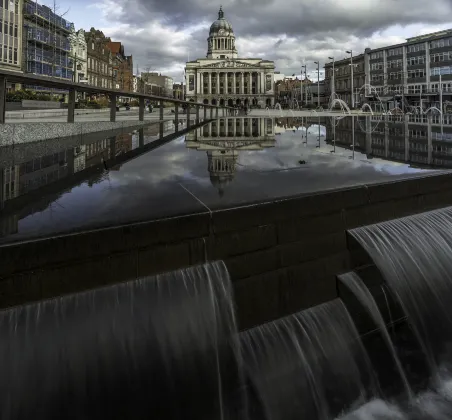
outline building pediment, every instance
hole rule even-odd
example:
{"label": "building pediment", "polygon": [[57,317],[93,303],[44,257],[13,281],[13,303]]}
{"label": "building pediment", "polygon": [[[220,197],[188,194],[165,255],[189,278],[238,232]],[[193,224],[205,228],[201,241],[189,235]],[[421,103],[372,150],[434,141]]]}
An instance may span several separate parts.
{"label": "building pediment", "polygon": [[225,60],[220,62],[208,65],[203,66],[203,68],[254,68],[257,66],[255,65],[251,65],[240,61],[232,60]]}

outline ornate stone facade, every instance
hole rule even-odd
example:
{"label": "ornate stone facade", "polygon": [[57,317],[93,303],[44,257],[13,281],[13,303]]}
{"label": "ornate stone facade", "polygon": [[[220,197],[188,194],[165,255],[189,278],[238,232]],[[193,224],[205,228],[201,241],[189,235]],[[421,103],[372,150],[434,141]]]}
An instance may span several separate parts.
{"label": "ornate stone facade", "polygon": [[238,58],[235,42],[235,36],[231,24],[225,19],[223,11],[220,7],[218,18],[212,25],[209,33],[207,55],[205,59],[200,59],[186,63],[186,99],[194,102],[234,106],[238,105],[257,106],[264,107],[274,105],[274,74],[275,66],[273,61],[256,58]]}

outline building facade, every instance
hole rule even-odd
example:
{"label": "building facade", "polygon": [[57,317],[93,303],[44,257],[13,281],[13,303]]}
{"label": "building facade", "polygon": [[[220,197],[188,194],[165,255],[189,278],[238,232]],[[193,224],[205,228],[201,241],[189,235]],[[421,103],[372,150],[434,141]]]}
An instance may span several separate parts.
{"label": "building facade", "polygon": [[87,54],[87,45],[85,37],[85,31],[82,29],[76,31],[72,24],[71,32],[69,36],[70,46],[70,57],[73,62],[74,66],[73,71],[73,81],[77,83],[88,83]]}
{"label": "building facade", "polygon": [[111,51],[107,47],[109,40],[101,31],[91,28],[90,32],[85,32],[85,38],[87,46],[87,63],[88,83],[94,86],[111,89],[114,88],[113,67],[113,59]]}
{"label": "building facade", "polygon": [[122,91],[133,92],[133,59],[131,55],[129,56],[125,56],[125,49],[121,42],[116,42],[110,41],[107,43],[107,47],[111,52],[112,56],[113,74],[114,84],[115,84],[114,88]]}
{"label": "building facade", "polygon": [[[22,44],[23,60],[23,68],[24,72],[30,73],[42,76],[46,76],[72,80],[74,64],[70,56],[71,47],[69,38],[73,25],[48,7],[31,0],[25,0],[23,10],[23,40]],[[49,88],[39,88],[39,90],[49,90]],[[15,56],[15,50],[11,52]],[[10,6],[13,3],[9,1]]]}
{"label": "building facade", "polygon": [[[361,54],[351,58],[353,59],[348,58],[334,62],[334,67],[332,62],[325,64],[325,78],[324,83],[325,95],[328,101],[333,92],[341,99],[351,106],[352,102],[352,91],[353,89],[354,104],[362,104],[364,100],[365,94],[366,75],[365,54]],[[353,62],[353,86],[352,83],[352,79],[351,62]],[[333,66],[334,68],[334,78],[333,75]]]}
{"label": "building facade", "polygon": [[220,6],[218,18],[210,27],[206,58],[191,61],[186,63],[185,75],[186,93],[186,100],[203,103],[233,106],[236,105],[257,106],[265,107],[274,105],[274,75],[275,67],[274,62],[257,58],[239,58],[235,43],[235,35],[231,24],[225,19],[223,10]]}
{"label": "building facade", "polygon": [[[22,72],[23,17],[23,0],[8,0],[0,3],[4,7],[0,7],[0,30],[2,35],[0,38],[0,68],[5,70]],[[9,84],[8,88],[10,89],[14,87],[10,84]]]}
{"label": "building facade", "polygon": [[183,85],[181,84],[175,84],[177,83],[173,84],[173,98],[181,100],[183,100],[184,91],[183,90]]}
{"label": "building facade", "polygon": [[[369,70],[368,75],[368,83],[374,87],[379,96],[389,98],[395,95],[403,96],[400,102],[401,107],[406,105],[419,106],[426,108],[433,106],[440,107],[440,91],[443,97],[443,101],[452,101],[452,29],[416,37],[409,38],[406,43],[378,49],[366,50]],[[368,88],[368,97],[374,94],[373,89]],[[440,90],[440,80],[442,85]]]}
{"label": "building facade", "polygon": [[[353,94],[355,95],[355,102],[361,105],[365,102],[383,103],[385,108],[389,107],[388,102],[392,102],[391,107],[400,107],[403,111],[407,107],[420,107],[424,109],[435,107],[439,109],[446,105],[452,103],[452,29],[410,38],[405,43],[374,49],[366,48],[365,53],[353,58],[354,72]],[[351,81],[350,58],[334,62],[335,73],[333,79],[333,62],[325,64],[327,86],[329,90],[328,97],[334,91],[341,99],[350,104],[351,100]]]}
{"label": "building facade", "polygon": [[150,93],[149,90],[153,92],[159,91],[158,96],[173,97],[173,87],[174,83],[172,78],[168,76],[162,75],[156,72],[141,72],[141,78],[142,82],[146,88],[146,93],[153,94],[158,94],[156,93]]}

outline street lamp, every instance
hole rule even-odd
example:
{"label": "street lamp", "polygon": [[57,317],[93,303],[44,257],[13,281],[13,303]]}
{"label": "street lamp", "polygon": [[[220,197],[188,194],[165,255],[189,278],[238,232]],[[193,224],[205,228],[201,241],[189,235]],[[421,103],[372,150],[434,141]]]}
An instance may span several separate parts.
{"label": "street lamp", "polygon": [[[301,68],[301,89],[303,89],[303,81],[302,77],[303,73],[303,67],[305,71],[305,82],[306,84],[306,80],[307,66],[306,65],[302,65]],[[303,93],[302,91],[301,98],[301,102],[303,102]],[[307,106],[307,90],[306,92],[306,98],[305,102]]]}
{"label": "street lamp", "polygon": [[354,102],[353,81],[354,77],[353,72],[353,55],[352,50],[346,51],[347,54],[350,54],[350,58],[351,76],[351,100],[352,110],[354,107]]}
{"label": "street lamp", "polygon": [[317,87],[318,92],[317,102],[319,108],[320,106],[320,86],[319,82],[320,74],[320,63],[316,61],[315,60],[314,64],[317,64],[317,70],[318,76]]}
{"label": "street lamp", "polygon": [[331,96],[334,96],[335,90],[335,62],[334,57],[328,57],[331,61],[332,59],[332,79],[331,92],[332,92]]}

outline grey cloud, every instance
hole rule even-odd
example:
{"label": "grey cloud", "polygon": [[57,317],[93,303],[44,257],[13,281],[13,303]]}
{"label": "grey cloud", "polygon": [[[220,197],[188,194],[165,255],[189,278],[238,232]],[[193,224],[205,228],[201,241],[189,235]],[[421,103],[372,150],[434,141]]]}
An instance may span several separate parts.
{"label": "grey cloud", "polygon": [[[242,36],[268,34],[308,35],[333,31],[344,31],[350,34],[367,36],[378,30],[397,24],[404,25],[415,23],[427,23],[434,24],[448,22],[452,13],[452,0],[434,0],[430,2],[423,0],[277,0],[223,0],[225,15],[233,24],[235,31]],[[121,0],[124,12],[124,20],[135,23],[142,23],[151,18],[164,19],[176,28],[182,28],[203,20],[212,21],[216,18],[219,5],[215,2],[208,3],[203,0]]]}
{"label": "grey cloud", "polygon": [[[345,49],[352,49],[358,53],[369,47],[367,38],[380,31],[397,24],[401,26],[417,23],[428,25],[442,25],[452,21],[452,0],[364,0],[222,0],[225,17],[233,24],[240,55],[275,60],[279,71],[286,74],[299,74],[302,62],[308,63],[308,72],[315,69],[314,61],[326,62],[331,54],[337,59],[345,58]],[[182,68],[189,53],[191,59],[205,57],[207,44],[208,29],[199,30],[178,43],[180,48],[169,48],[171,34],[150,37],[146,30],[137,34],[135,29],[148,27],[151,22],[159,22],[175,34],[203,23],[209,24],[216,19],[220,3],[201,0],[115,0],[124,12],[118,20],[117,13],[119,8],[115,9],[115,17],[111,16],[111,22],[119,21],[130,25],[131,30],[111,29],[109,34],[124,43],[128,52],[134,54],[134,61],[142,69],[149,67],[170,74],[180,81],[183,73]]]}

